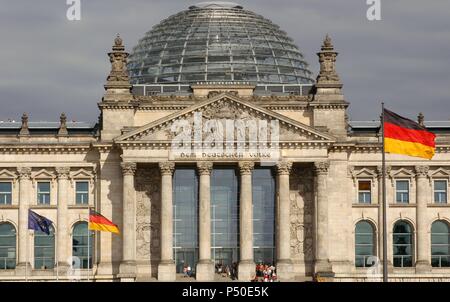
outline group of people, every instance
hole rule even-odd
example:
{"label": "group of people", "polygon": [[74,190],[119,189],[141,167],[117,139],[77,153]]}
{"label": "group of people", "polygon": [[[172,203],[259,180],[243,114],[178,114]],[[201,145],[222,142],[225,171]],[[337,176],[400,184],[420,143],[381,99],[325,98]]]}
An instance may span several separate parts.
{"label": "group of people", "polygon": [[237,271],[238,266],[236,262],[234,262],[231,266],[229,265],[224,265],[220,263],[217,263],[215,266],[216,273],[222,275],[222,277],[228,277],[232,279],[233,280],[237,279]]}
{"label": "group of people", "polygon": [[276,267],[271,264],[269,265],[267,264],[260,263],[256,265],[256,272],[255,276],[253,280],[250,281],[254,282],[276,282],[277,280]]}
{"label": "group of people", "polygon": [[183,268],[183,271],[184,277],[192,277],[193,272],[191,266],[189,264],[185,264]]}

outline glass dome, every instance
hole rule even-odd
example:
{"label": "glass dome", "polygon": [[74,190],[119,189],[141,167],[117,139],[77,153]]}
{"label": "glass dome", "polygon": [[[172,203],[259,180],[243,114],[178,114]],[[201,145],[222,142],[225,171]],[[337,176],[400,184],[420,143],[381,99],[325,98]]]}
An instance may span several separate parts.
{"label": "glass dome", "polygon": [[145,35],[134,48],[129,58],[128,65],[132,84],[189,84],[206,81],[210,82],[223,81],[246,82],[257,84],[309,84],[313,83],[310,71],[300,51],[284,31],[267,19],[243,8],[237,4],[228,2],[204,2],[193,6],[164,20]]}

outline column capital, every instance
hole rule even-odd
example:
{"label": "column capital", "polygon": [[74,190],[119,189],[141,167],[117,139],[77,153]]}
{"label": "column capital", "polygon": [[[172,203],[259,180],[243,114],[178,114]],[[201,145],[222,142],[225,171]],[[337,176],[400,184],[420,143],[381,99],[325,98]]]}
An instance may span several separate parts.
{"label": "column capital", "polygon": [[416,177],[419,178],[423,178],[428,176],[429,168],[429,166],[415,166],[414,169],[415,169]]}
{"label": "column capital", "polygon": [[[380,165],[376,167],[376,171],[378,178],[382,178],[383,173],[382,168],[382,166]],[[389,176],[390,173],[392,168],[390,165],[386,165],[385,167],[386,171],[386,176]]]}
{"label": "column capital", "polygon": [[314,162],[314,170],[317,176],[318,175],[325,175],[328,173],[329,167],[329,162],[327,161],[320,161],[318,162]]}
{"label": "column capital", "polygon": [[172,175],[175,167],[175,163],[171,162],[161,162],[159,163],[159,167],[161,174],[162,175]]}
{"label": "column capital", "polygon": [[280,175],[289,175],[291,171],[292,167],[292,162],[286,161],[281,161],[276,165],[277,169],[277,174]]}
{"label": "column capital", "polygon": [[210,175],[213,167],[213,163],[209,161],[204,161],[202,162],[197,162],[197,169],[199,174],[202,175]]}
{"label": "column capital", "polygon": [[55,169],[57,173],[58,179],[68,179],[70,171],[70,167],[56,167]]}
{"label": "column capital", "polygon": [[134,174],[136,170],[136,163],[132,162],[123,162],[121,163],[122,171],[123,175],[134,175]]}
{"label": "column capital", "polygon": [[254,168],[254,162],[248,161],[242,161],[238,163],[239,167],[240,174],[243,175],[247,174],[251,174],[251,173]]}
{"label": "column capital", "polygon": [[31,175],[31,167],[18,167],[17,170],[19,174],[19,178],[22,179],[30,179]]}

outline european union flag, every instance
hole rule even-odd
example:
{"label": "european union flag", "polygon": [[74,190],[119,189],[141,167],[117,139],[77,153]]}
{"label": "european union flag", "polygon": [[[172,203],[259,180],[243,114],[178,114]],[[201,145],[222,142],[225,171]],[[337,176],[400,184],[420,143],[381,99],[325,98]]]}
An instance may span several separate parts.
{"label": "european union flag", "polygon": [[38,214],[31,210],[29,210],[28,223],[28,229],[31,229],[37,231],[41,231],[47,234],[48,235],[50,235],[50,226],[52,225],[52,221]]}

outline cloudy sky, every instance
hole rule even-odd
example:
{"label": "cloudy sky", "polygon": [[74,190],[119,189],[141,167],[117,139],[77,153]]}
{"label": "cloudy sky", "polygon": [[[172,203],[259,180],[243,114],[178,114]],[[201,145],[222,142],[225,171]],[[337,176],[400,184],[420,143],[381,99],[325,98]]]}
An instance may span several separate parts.
{"label": "cloudy sky", "polygon": [[[366,18],[367,5],[365,0],[239,0],[239,4],[270,19],[282,28],[294,39],[308,61],[313,72],[317,74],[318,66],[316,54],[326,33],[330,33],[338,52],[338,71],[343,81],[346,98],[351,104],[349,111],[351,120],[368,120],[377,119],[380,111],[380,100],[384,100],[388,107],[414,119],[422,111],[428,120],[450,120],[450,0],[381,0],[381,12],[382,20],[369,22]],[[110,50],[115,34],[120,32],[129,51],[144,34],[163,19],[200,1],[176,0],[81,0],[81,21],[67,21],[66,16],[67,7],[66,0],[0,0],[0,120],[13,119],[19,120],[23,112],[28,112],[31,120],[57,121],[61,112],[66,112],[70,120],[85,121],[96,121],[99,113],[97,105],[103,95],[103,85],[110,68],[106,53]]]}

